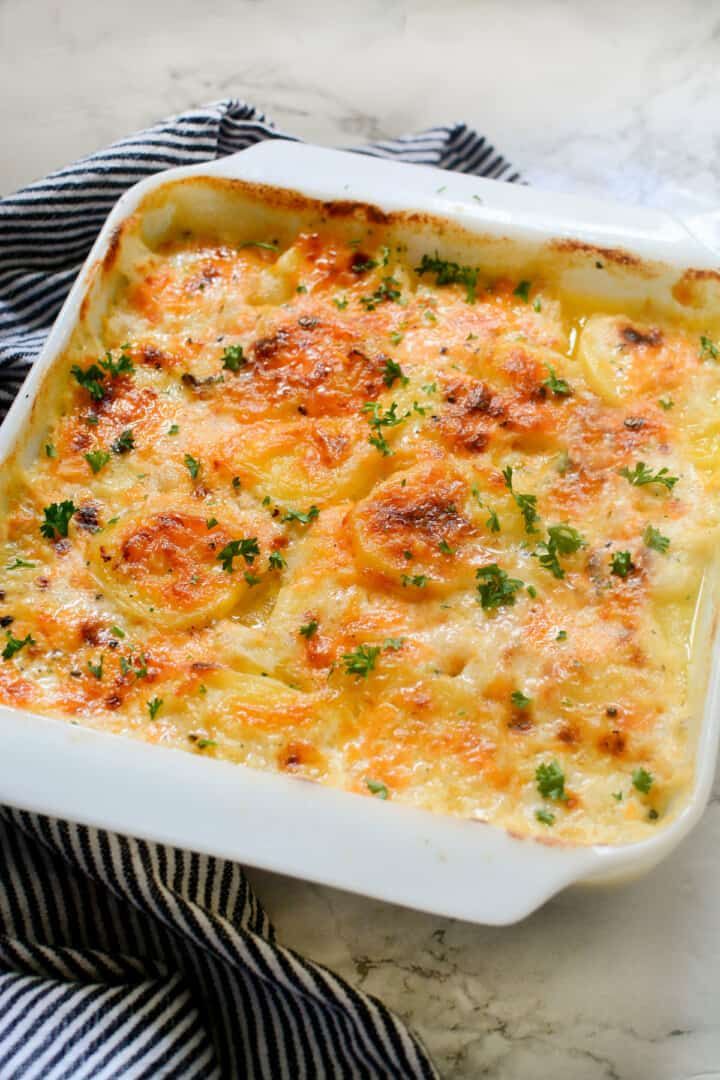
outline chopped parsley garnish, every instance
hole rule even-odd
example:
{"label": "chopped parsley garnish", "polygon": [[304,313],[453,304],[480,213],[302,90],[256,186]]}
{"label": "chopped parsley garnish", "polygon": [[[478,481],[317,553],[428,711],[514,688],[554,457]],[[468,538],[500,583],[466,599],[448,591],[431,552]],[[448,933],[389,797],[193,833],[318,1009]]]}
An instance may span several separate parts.
{"label": "chopped parsley garnish", "polygon": [[542,305],[540,297],[536,297],[532,305],[535,312],[540,313],[542,309]]}
{"label": "chopped parsley garnish", "polygon": [[23,639],[15,638],[10,630],[6,630],[6,643],[2,653],[2,657],[5,661],[9,660],[23,648],[27,645],[32,645],[37,644],[29,632]]}
{"label": "chopped parsley garnish", "polygon": [[156,696],[146,702],[149,714],[151,720],[155,720],[157,714],[163,703],[163,699]]}
{"label": "chopped parsley garnish", "polygon": [[658,399],[658,403],[663,410],[667,411],[673,408],[674,402],[672,398],[668,397],[663,397]]}
{"label": "chopped parsley garnish", "polygon": [[611,559],[611,573],[624,579],[635,569],[631,556],[629,551],[619,551],[613,553]]}
{"label": "chopped parsley garnish", "polygon": [[348,305],[348,301],[347,297],[343,297],[339,298],[335,297],[332,302],[338,310],[345,310]]}
{"label": "chopped parsley garnish", "polygon": [[479,507],[488,510],[489,516],[485,523],[490,532],[496,533],[500,531],[501,527],[500,521],[497,513],[484,503],[481,498],[479,490],[476,486],[472,486],[472,494],[476,499]]}
{"label": "chopped parsley garnish", "polygon": [[206,527],[209,532],[211,530],[218,525],[218,520],[214,517],[210,517],[212,518],[206,519]]}
{"label": "chopped parsley garnish", "polygon": [[256,556],[260,554],[257,538],[253,537],[230,541],[220,552],[217,557],[221,563],[224,571],[232,573],[234,569],[233,564],[233,560],[239,557],[243,558],[248,565],[252,565]]}
{"label": "chopped parsley garnish", "polygon": [[261,577],[253,574],[249,571],[245,570],[243,574],[245,580],[247,584],[251,587],[258,585],[262,579]]}
{"label": "chopped parsley garnish", "polygon": [[668,551],[670,544],[670,539],[661,534],[660,530],[648,523],[643,533],[643,540],[646,546],[652,549],[664,554]]}
{"label": "chopped parsley garnish", "polygon": [[231,482],[233,490],[239,490],[241,487],[241,482],[240,477],[234,476]]}
{"label": "chopped parsley garnish", "polygon": [[47,443],[45,446],[45,452],[47,457],[52,459],[57,456],[57,452],[55,446],[51,443]]}
{"label": "chopped parsley garnish", "polygon": [[674,486],[678,481],[678,477],[668,476],[668,470],[665,466],[654,473],[641,461],[637,461],[632,471],[627,466],[619,470],[619,474],[625,478],[632,484],[636,486],[641,486],[653,484],[658,484],[666,487],[668,491],[672,490]]}
{"label": "chopped parsley garnish", "polygon": [[276,242],[254,241],[249,241],[242,244],[241,248],[255,247],[261,249],[273,252],[279,252],[279,246]]}
{"label": "chopped parsley garnish", "polygon": [[397,379],[403,385],[407,385],[410,379],[404,374],[400,365],[395,361],[387,357],[385,364],[383,374],[383,380],[386,386],[391,387]]}
{"label": "chopped parsley garnish", "polygon": [[545,808],[536,810],[535,815],[536,819],[541,823],[548,826],[552,826],[555,821],[555,814]]}
{"label": "chopped parsley garnish", "polygon": [[524,582],[518,579],[513,579],[495,563],[476,569],[477,589],[481,605],[484,609],[491,610],[504,606],[513,606],[515,602],[515,594],[524,587]]}
{"label": "chopped parsley garnish", "polygon": [[410,413],[406,413],[400,417],[397,412],[397,403],[393,402],[389,408],[383,412],[381,405],[377,402],[367,402],[360,411],[365,414],[371,427],[375,430],[375,434],[370,436],[368,441],[384,456],[388,456],[392,453],[381,431],[382,427],[393,427],[403,422]]}
{"label": "chopped parsley garnish", "polygon": [[87,665],[90,672],[96,679],[101,680],[103,676],[103,668],[104,658],[102,654],[98,663],[94,663],[89,660]]}
{"label": "chopped parsley garnish", "polygon": [[479,269],[468,266],[464,266],[454,262],[440,259],[436,251],[435,256],[423,255],[420,265],[414,270],[420,277],[429,272],[436,276],[436,285],[459,284],[465,287],[466,293],[466,301],[474,304],[476,297],[476,291]]}
{"label": "chopped parsley garnish", "polygon": [[299,284],[296,288],[296,293],[301,294],[306,294],[308,291],[307,287],[303,284]]}
{"label": "chopped parsley garnish", "polygon": [[572,392],[569,383],[564,379],[557,377],[552,366],[547,365],[547,369],[549,373],[549,377],[541,384],[548,388],[555,396],[569,396]]}
{"label": "chopped parsley garnish", "polygon": [[522,279],[512,294],[525,302],[529,302],[529,295],[532,285],[530,281]]}
{"label": "chopped parsley garnish", "polygon": [[401,579],[403,587],[411,586],[419,588],[425,587],[428,579],[426,575],[418,574],[420,575],[412,575],[402,574]]}
{"label": "chopped parsley garnish", "polygon": [[567,523],[548,527],[548,540],[539,543],[533,555],[538,558],[539,565],[551,572],[556,579],[564,579],[565,573],[559,561],[559,555],[569,555],[579,550],[585,543],[580,533]]}
{"label": "chopped parsley garnish", "polygon": [[308,639],[312,638],[317,631],[319,625],[317,621],[313,619],[299,628],[299,634]]}
{"label": "chopped parsley garnish", "polygon": [[226,347],[222,356],[222,363],[223,369],[228,370],[236,374],[242,365],[243,367],[247,362],[241,345],[236,344]]}
{"label": "chopped parsley garnish", "polygon": [[197,479],[199,473],[201,468],[201,463],[191,455],[186,453],[184,457],[184,464],[193,480]]}
{"label": "chopped parsley garnish", "polygon": [[71,373],[82,387],[87,390],[93,400],[98,401],[103,399],[105,391],[103,385],[105,374],[97,365],[93,364],[88,369],[84,370],[75,364],[71,369]]}
{"label": "chopped parsley garnish", "polygon": [[305,525],[309,524],[318,517],[320,512],[318,506],[312,505],[307,512],[298,511],[288,508],[283,518],[283,522],[290,522],[295,521]]}
{"label": "chopped parsley garnish", "polygon": [[537,767],[535,776],[538,790],[541,796],[557,801],[564,801],[566,797],[564,789],[564,775],[560,766],[556,760],[549,763],[542,763]]}
{"label": "chopped parsley garnish", "polygon": [[286,567],[287,565],[286,561],[282,554],[278,551],[272,551],[269,556],[268,563],[269,561],[269,567],[274,570],[280,570]]}
{"label": "chopped parsley garnish", "polygon": [[377,658],[381,651],[381,647],[364,644],[356,647],[352,652],[341,655],[345,667],[346,674],[353,674],[360,678],[365,678],[375,667]]}
{"label": "chopped parsley garnish", "polygon": [[217,741],[206,737],[202,737],[196,740],[195,744],[198,749],[203,750],[217,746]]}
{"label": "chopped parsley garnish", "polygon": [[119,360],[114,360],[112,353],[108,350],[104,359],[99,361],[100,366],[114,378],[124,374],[130,374],[134,371],[134,366],[131,358],[126,351],[130,346],[124,345],[121,348],[121,355]]}
{"label": "chopped parsley garnish", "polygon": [[380,303],[387,302],[398,302],[402,297],[400,282],[391,276],[387,276],[382,279],[380,284],[370,296],[360,297],[360,302],[367,311],[374,311]]}
{"label": "chopped parsley garnish", "polygon": [[383,800],[388,800],[388,787],[383,783],[370,778],[366,778],[366,786],[372,794]]}
{"label": "chopped parsley garnish", "polygon": [[511,693],[511,701],[514,706],[521,709],[527,708],[531,703],[531,698],[527,696],[521,691],[516,690]]}
{"label": "chopped parsley garnish", "polygon": [[123,454],[135,449],[134,435],[132,429],[128,428],[123,431],[113,442],[110,447],[115,454]]}
{"label": "chopped parsley garnish", "polygon": [[173,423],[170,427],[167,432],[168,435],[173,436],[178,434],[180,429],[178,423]]}
{"label": "chopped parsley garnish", "polygon": [[126,636],[125,632],[117,625],[113,625],[110,629],[113,636],[119,639],[124,639]]}
{"label": "chopped parsley garnish", "polygon": [[444,539],[439,542],[438,547],[442,553],[447,555],[451,555],[455,554],[455,549],[453,549],[445,539]]}
{"label": "chopped parsley garnish", "polygon": [[638,767],[632,774],[632,782],[634,787],[643,794],[648,794],[653,784],[654,780],[653,775],[642,767]]}
{"label": "chopped parsley garnish", "polygon": [[702,335],[700,338],[700,358],[705,359],[710,358],[714,360],[720,359],[720,350],[709,337]]}
{"label": "chopped parsley garnish", "polygon": [[613,792],[612,795],[613,799],[614,799],[618,802],[622,801],[623,799],[623,795],[622,791],[618,791],[620,792]]}
{"label": "chopped parsley garnish", "polygon": [[36,564],[22,559],[17,556],[13,562],[5,567],[6,571],[9,571],[21,568],[35,568]]}
{"label": "chopped parsley garnish", "polygon": [[404,336],[402,332],[394,331],[389,334],[391,343],[396,346],[402,342]]}
{"label": "chopped parsley garnish", "polygon": [[84,454],[84,457],[90,466],[93,473],[97,474],[110,459],[110,454],[105,451],[99,450],[91,451]]}
{"label": "chopped parsley garnish", "polygon": [[567,631],[562,629],[557,632],[555,639],[557,641],[563,641],[567,640]]}
{"label": "chopped parsley garnish", "polygon": [[77,509],[72,500],[66,500],[61,503],[52,503],[43,510],[44,520],[40,526],[40,531],[43,536],[51,540],[67,537],[70,520]]}
{"label": "chopped parsley garnish", "polygon": [[360,258],[358,253],[353,259],[351,266],[352,271],[358,275],[369,271],[375,268],[379,265],[377,261],[369,257],[365,258]]}
{"label": "chopped parsley garnish", "polygon": [[538,532],[537,524],[539,520],[539,515],[537,511],[537,497],[534,495],[516,493],[513,487],[513,467],[507,466],[502,473],[506,486],[511,493],[523,517],[525,525],[525,529],[528,534],[534,534]]}

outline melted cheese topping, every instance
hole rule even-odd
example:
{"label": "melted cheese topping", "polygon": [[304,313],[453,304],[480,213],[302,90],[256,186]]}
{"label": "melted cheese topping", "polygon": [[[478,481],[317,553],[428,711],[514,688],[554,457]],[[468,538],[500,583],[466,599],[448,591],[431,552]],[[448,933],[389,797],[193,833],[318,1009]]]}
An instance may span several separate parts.
{"label": "melted cheese topping", "polygon": [[[196,237],[146,256],[105,317],[100,354],[82,341],[59,364],[63,400],[31,468],[6,470],[10,509],[0,532],[0,601],[5,651],[0,667],[0,701],[250,766],[284,771],[355,791],[579,843],[624,841],[645,836],[675,814],[693,778],[687,655],[697,595],[717,537],[720,370],[711,351],[680,326],[639,324],[616,314],[578,309],[542,285],[499,280],[478,284],[474,303],[463,284],[437,284],[437,270],[418,274],[395,249],[362,250],[329,234],[302,234],[282,253],[272,245],[220,246]],[[51,509],[70,502],[66,537]]]}

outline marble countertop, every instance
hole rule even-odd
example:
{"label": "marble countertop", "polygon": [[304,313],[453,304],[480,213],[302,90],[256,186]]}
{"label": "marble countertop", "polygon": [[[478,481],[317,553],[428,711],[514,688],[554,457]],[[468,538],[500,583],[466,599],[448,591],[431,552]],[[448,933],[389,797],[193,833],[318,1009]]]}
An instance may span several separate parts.
{"label": "marble countertop", "polygon": [[[326,0],[298,6],[289,0],[127,0],[121,5],[91,4],[85,0],[0,0],[0,194],[11,190],[136,128],[192,105],[232,95],[256,103],[289,131],[321,144],[346,145],[459,119],[479,127],[539,187],[596,192],[692,214],[714,206],[720,161],[717,70],[720,59],[720,8],[709,2],[556,0],[367,0],[351,8]],[[720,791],[690,839],[649,877],[623,888],[568,891],[516,927],[488,930],[253,871],[252,879],[285,942],[326,964],[396,1008],[425,1041],[443,1077],[505,1080],[677,1080],[720,1078]]]}

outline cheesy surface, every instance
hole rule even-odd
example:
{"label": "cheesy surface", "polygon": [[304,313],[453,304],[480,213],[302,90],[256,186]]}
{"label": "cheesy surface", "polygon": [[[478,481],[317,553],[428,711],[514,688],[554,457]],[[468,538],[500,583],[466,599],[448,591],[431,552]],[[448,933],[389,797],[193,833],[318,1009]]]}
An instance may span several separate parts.
{"label": "cheesy surface", "polygon": [[0,702],[188,751],[309,778],[366,795],[500,824],[517,832],[578,843],[627,841],[650,835],[679,810],[694,775],[689,659],[696,600],[717,540],[720,364],[714,341],[667,322],[646,322],[568,302],[539,280],[497,279],[429,252],[419,264],[400,248],[370,245],[360,231],[356,243],[326,232],[300,232],[292,243],[221,244],[194,234],[143,256],[106,313],[98,344],[78,338],[52,377],[63,380],[60,404],[32,466],[5,469],[9,508],[0,530]]}

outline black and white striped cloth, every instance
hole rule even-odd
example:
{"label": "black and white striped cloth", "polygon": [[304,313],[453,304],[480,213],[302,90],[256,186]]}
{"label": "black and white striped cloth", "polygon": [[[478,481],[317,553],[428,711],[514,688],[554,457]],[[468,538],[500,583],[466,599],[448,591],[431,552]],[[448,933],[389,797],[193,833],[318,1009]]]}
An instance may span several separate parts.
{"label": "black and white striped cloth", "polygon": [[[309,1078],[431,1078],[437,1073],[417,1039],[381,1002],[357,992],[329,971],[277,943],[272,926],[237,864],[107,833],[5,807],[0,816],[0,1078],[72,1078],[258,1078],[274,1080]],[[236,152],[266,138],[288,138],[252,107],[230,99],[174,117],[65,168],[0,201],[0,417],[4,414],[42,343],[105,217],[121,193],[141,178],[173,166],[200,162]],[[484,138],[461,123],[363,147],[359,152],[513,181],[520,177]]]}

